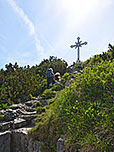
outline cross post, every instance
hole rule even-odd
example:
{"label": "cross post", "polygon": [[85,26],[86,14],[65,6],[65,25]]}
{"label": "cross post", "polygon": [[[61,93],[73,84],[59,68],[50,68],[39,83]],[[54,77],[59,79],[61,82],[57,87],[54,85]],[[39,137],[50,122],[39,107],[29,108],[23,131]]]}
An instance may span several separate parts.
{"label": "cross post", "polygon": [[74,48],[74,46],[76,50],[76,47],[78,51],[77,52],[77,62],[80,62],[80,47],[82,47],[82,45],[87,45],[87,42],[86,41],[82,43],[82,41],[80,41],[80,37],[78,37],[77,40],[77,42],[75,42],[75,45],[72,45],[69,47]]}

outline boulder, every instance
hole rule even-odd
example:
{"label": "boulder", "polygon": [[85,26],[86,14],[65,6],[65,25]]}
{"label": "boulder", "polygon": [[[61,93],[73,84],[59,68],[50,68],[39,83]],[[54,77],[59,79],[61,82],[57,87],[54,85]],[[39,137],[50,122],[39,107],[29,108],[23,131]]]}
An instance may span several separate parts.
{"label": "boulder", "polygon": [[14,152],[27,152],[28,147],[27,149],[28,146],[27,141],[27,132],[26,132],[22,130],[13,130],[12,132],[11,147],[11,151]]}
{"label": "boulder", "polygon": [[41,149],[43,145],[43,143],[41,142],[36,141],[31,138],[30,140],[29,138],[28,145],[28,152],[42,152]]}
{"label": "boulder", "polygon": [[0,133],[0,152],[10,152],[11,138],[11,131],[5,131],[7,132]]}
{"label": "boulder", "polygon": [[21,118],[25,120],[26,120],[27,124],[29,125],[29,124],[33,125],[34,124],[35,126],[35,122],[33,121],[35,117],[34,115],[21,115],[20,119]]}
{"label": "boulder", "polygon": [[6,131],[10,129],[12,124],[13,124],[13,121],[9,121],[9,122],[0,123],[0,131],[2,132]]}
{"label": "boulder", "polygon": [[65,152],[65,148],[64,143],[66,135],[60,135],[62,136],[58,139],[57,144],[57,152]]}
{"label": "boulder", "polygon": [[1,111],[0,109],[0,115],[4,115],[5,111],[3,108]]}
{"label": "boulder", "polygon": [[7,109],[5,112],[4,117],[6,120],[12,120],[16,118],[17,116],[17,115],[16,111],[11,109]]}
{"label": "boulder", "polygon": [[15,110],[20,108],[24,105],[20,104],[13,104],[12,106],[11,104],[11,109]]}
{"label": "boulder", "polygon": [[26,125],[26,120],[25,119],[17,118],[15,119],[14,120],[13,125],[13,129],[15,129],[23,127]]}
{"label": "boulder", "polygon": [[25,105],[30,106],[28,107],[32,107],[38,100],[31,100],[26,102],[25,101]]}

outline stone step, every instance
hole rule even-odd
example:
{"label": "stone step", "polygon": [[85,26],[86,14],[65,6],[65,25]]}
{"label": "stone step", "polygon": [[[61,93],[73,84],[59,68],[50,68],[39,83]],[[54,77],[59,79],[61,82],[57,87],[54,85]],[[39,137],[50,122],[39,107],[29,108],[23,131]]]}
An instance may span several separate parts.
{"label": "stone step", "polygon": [[38,103],[38,100],[31,100],[26,102],[25,101],[25,105],[29,107],[33,107],[34,106],[37,101]]}
{"label": "stone step", "polygon": [[31,112],[20,110],[22,109],[17,109],[16,112],[20,115],[35,115],[36,113],[36,111]]}
{"label": "stone step", "polygon": [[13,110],[14,110],[23,108],[23,104],[14,104],[9,107]]}
{"label": "stone step", "polygon": [[0,123],[0,132],[4,132],[10,129],[12,124],[13,124],[13,121],[9,121],[9,122]]}
{"label": "stone step", "polygon": [[12,104],[10,108],[13,110],[16,110],[21,109],[19,110],[30,112],[34,112],[35,110],[35,108],[30,107],[25,104],[13,104],[13,106]]}
{"label": "stone step", "polygon": [[19,118],[17,118],[12,121],[11,121],[0,123],[0,132],[4,132],[8,130],[16,129],[21,128],[27,125],[32,124],[30,125],[35,126],[35,118],[34,120],[35,116],[33,115],[21,115],[21,117]]}
{"label": "stone step", "polygon": [[27,124],[30,124],[35,125],[35,123],[36,123],[34,118],[36,117],[33,115],[21,115],[20,119],[21,118],[25,120],[26,120]]}
{"label": "stone step", "polygon": [[1,123],[0,124],[0,132],[4,132],[8,130],[16,129],[21,128],[27,125],[27,121],[25,119],[19,118],[17,118],[12,121]]}
{"label": "stone step", "polygon": [[19,118],[15,118],[17,119],[14,119],[13,123],[13,127],[12,125],[13,129],[21,128],[25,126],[26,126],[27,123],[25,119]]}

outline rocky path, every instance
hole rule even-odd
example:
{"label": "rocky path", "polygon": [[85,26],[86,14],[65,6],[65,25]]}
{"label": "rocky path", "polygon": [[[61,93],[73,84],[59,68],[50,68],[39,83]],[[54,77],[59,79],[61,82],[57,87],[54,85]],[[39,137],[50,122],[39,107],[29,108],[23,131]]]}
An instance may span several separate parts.
{"label": "rocky path", "polygon": [[[40,150],[42,146],[43,143],[36,141],[35,141],[32,139],[28,138],[28,131],[33,128],[35,127],[35,119],[38,115],[38,112],[36,112],[35,105],[39,100],[37,99],[35,100],[28,101],[23,104],[22,103],[18,104],[14,104],[9,108],[11,109],[1,110],[0,111],[0,115],[4,115],[4,119],[2,120],[0,120],[0,152],[41,152]],[[47,105],[49,101],[50,100],[44,100],[40,99],[41,106],[43,107]]]}
{"label": "rocky path", "polygon": [[37,114],[35,109],[34,106],[37,101],[38,100],[31,100],[33,101],[29,101],[24,104],[15,104],[10,107],[10,109],[0,111],[0,115],[4,115],[4,121],[1,121],[0,124],[0,152],[21,152],[30,151],[32,150],[28,150],[28,143],[27,134],[28,130],[29,130],[35,126],[35,115]]}
{"label": "rocky path", "polygon": [[15,104],[10,107],[10,109],[5,110],[1,110],[0,112],[1,116],[3,113],[4,117],[4,121],[0,123],[0,132],[3,132],[7,130],[11,130],[16,129],[29,125],[34,126],[35,124],[34,120],[36,112],[35,108],[33,107],[31,106],[33,106],[36,101],[37,103],[36,99],[35,101],[29,101],[24,104]]}

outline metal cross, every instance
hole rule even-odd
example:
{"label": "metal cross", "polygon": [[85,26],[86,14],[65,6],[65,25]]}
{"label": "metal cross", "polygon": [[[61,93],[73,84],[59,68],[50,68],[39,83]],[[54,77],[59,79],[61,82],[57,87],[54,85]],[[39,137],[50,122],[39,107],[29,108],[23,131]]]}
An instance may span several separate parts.
{"label": "metal cross", "polygon": [[78,37],[77,40],[78,41],[74,43],[76,44],[74,45],[69,46],[72,48],[75,47],[75,49],[78,48],[77,57],[77,62],[80,62],[80,58],[79,60],[80,56],[80,52],[79,48],[83,46],[81,45],[86,45],[88,43],[86,42],[81,43],[83,42],[78,40],[80,40],[80,37]]}

